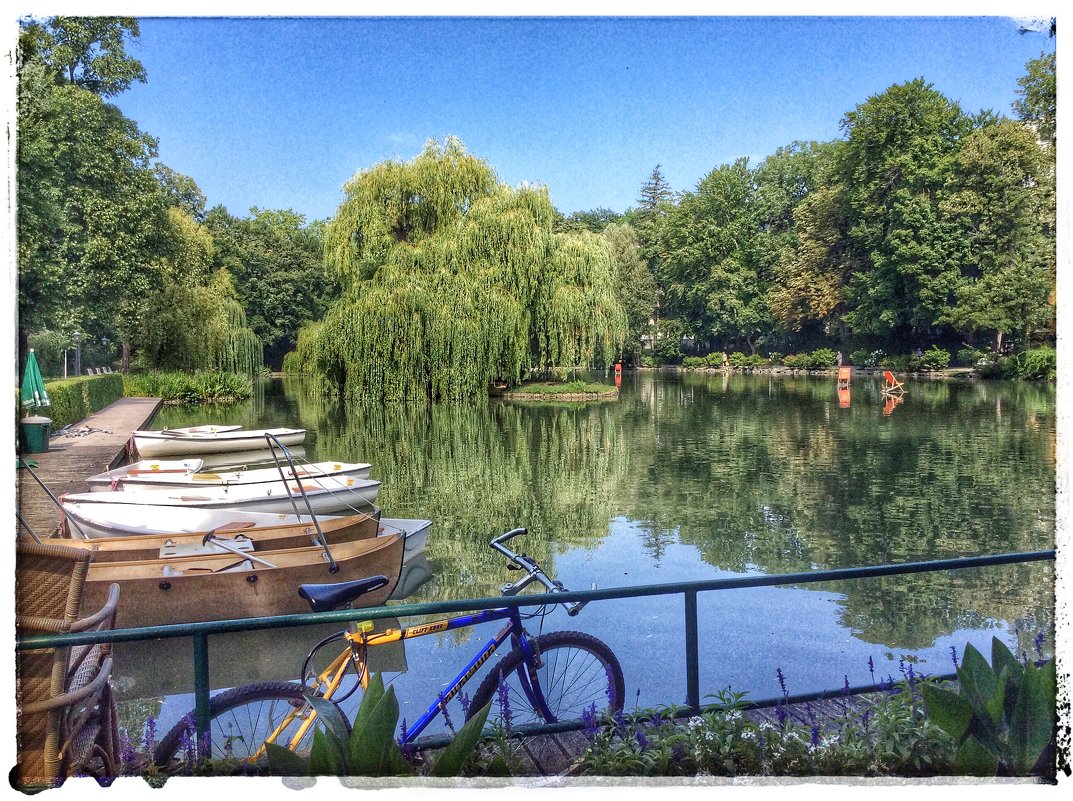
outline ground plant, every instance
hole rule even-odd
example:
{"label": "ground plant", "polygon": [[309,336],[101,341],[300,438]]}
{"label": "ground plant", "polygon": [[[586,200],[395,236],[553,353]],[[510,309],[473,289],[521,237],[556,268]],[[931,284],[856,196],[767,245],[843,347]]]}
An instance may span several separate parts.
{"label": "ground plant", "polygon": [[123,378],[125,396],[160,397],[165,404],[176,404],[210,402],[230,402],[248,399],[253,393],[252,379],[249,375],[219,371],[200,371],[192,373],[152,371],[153,372],[125,374]]}
{"label": "ground plant", "polygon": [[[957,670],[956,690],[938,679],[918,674],[911,663],[900,663],[901,677],[881,683],[882,690],[853,705],[846,696],[842,714],[818,714],[807,704],[775,707],[774,720],[749,712],[744,694],[725,689],[714,696],[715,701],[704,712],[683,719],[674,708],[619,713],[607,721],[590,712],[584,723],[589,742],[577,765],[583,775],[634,776],[825,776],[918,777],[950,775],[1055,777],[1055,661],[1042,658],[1043,633],[1035,638],[1036,661],[1023,654],[1019,660],[995,637],[991,665],[969,644],[959,665],[954,649],[950,652]],[[785,678],[780,668],[776,672],[784,698],[788,698]]]}

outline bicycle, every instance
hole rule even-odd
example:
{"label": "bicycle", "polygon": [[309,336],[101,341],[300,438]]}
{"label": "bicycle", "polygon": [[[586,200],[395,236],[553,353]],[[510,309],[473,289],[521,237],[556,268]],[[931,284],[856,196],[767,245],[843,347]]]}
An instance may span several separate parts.
{"label": "bicycle", "polygon": [[[375,633],[373,621],[358,622],[351,630],[335,633],[319,641],[306,658],[300,682],[270,681],[241,686],[220,693],[210,700],[208,757],[255,763],[264,759],[265,743],[273,742],[301,754],[309,748],[317,715],[305,694],[319,696],[338,705],[369,684],[368,648],[506,619],[508,623],[488,641],[414,724],[397,737],[401,747],[413,743],[508,639],[512,648],[480,682],[467,710],[467,719],[505,691],[513,726],[581,719],[587,713],[600,715],[621,712],[624,702],[624,678],[619,660],[605,642],[578,631],[559,631],[531,636],[522,621],[547,615],[550,610],[546,605],[526,615],[514,607],[498,608]],[[525,576],[500,588],[503,596],[514,596],[536,581],[550,593],[566,592],[562,582],[549,577],[536,561],[505,546],[507,541],[528,531],[518,527],[495,538],[488,544],[509,559],[508,569],[526,571]],[[315,612],[337,609],[387,582],[379,576],[336,584],[302,585],[298,591]],[[189,741],[192,712],[167,732],[153,753],[157,766],[169,766]],[[320,649],[340,640],[347,646],[321,671],[311,668]],[[357,676],[352,688],[336,696],[350,668]],[[563,603],[570,616],[576,616],[588,602]]]}

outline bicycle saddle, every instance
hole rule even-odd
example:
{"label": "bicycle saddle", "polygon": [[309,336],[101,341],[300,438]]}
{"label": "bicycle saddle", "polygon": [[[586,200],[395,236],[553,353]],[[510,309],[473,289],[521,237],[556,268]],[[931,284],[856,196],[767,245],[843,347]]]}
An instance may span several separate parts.
{"label": "bicycle saddle", "polygon": [[328,584],[303,584],[299,586],[298,592],[301,597],[309,602],[313,612],[330,611],[354,600],[364,594],[381,588],[389,582],[387,577],[380,575],[351,581]]}

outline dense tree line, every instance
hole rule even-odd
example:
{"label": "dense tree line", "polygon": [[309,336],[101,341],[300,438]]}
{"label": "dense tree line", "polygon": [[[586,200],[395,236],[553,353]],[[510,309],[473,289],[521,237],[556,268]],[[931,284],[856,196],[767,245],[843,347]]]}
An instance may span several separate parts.
{"label": "dense tree line", "polygon": [[1019,86],[1015,120],[984,111],[971,116],[921,78],[896,85],[858,105],[842,119],[843,138],[828,142],[795,142],[753,167],[743,158],[714,168],[690,192],[672,193],[658,165],[643,186],[637,206],[618,217],[604,209],[573,214],[558,221],[566,229],[603,230],[611,224],[632,226],[659,293],[649,315],[664,355],[673,357],[683,336],[696,342],[699,349],[786,353],[836,343],[845,349],[876,348],[899,354],[936,344],[999,350],[1053,341],[1055,333],[1055,58],[1052,52],[1030,62]]}
{"label": "dense tree line", "polygon": [[[286,354],[341,386],[355,376],[353,355],[329,355],[331,337],[363,303],[361,290],[389,294],[391,280],[421,275],[425,292],[442,292],[452,312],[465,300],[478,317],[493,308],[462,285],[496,287],[511,296],[485,334],[502,333],[498,361],[482,350],[476,368],[455,366],[453,375],[517,381],[526,370],[568,369],[620,359],[638,364],[646,341],[672,359],[683,340],[700,349],[784,354],[827,345],[902,353],[936,344],[994,349],[1053,341],[1055,332],[1055,53],[1028,62],[1011,119],[987,111],[970,115],[921,78],[891,87],[846,112],[836,141],[791,143],[754,166],[745,158],[713,168],[691,191],[673,192],[658,164],[643,185],[636,206],[621,214],[604,208],[562,216],[539,189],[505,190],[489,166],[460,150],[444,158],[469,167],[466,174],[432,171],[414,201],[389,209],[360,186],[397,187],[414,166],[390,161],[357,174],[334,220],[308,222],[294,211],[251,209],[248,217],[235,217],[222,207],[210,209],[195,181],[159,161],[156,140],[108,101],[148,75],[126,46],[140,34],[135,17],[55,17],[22,22],[18,54],[17,207],[20,365],[29,340],[66,348],[78,330],[84,348],[105,360],[149,367],[280,367]],[[441,349],[452,361],[479,350],[460,346],[469,329],[440,330]],[[403,362],[385,351],[373,373],[388,375]],[[459,393],[425,387],[430,398]],[[453,203],[466,213],[444,216]],[[424,336],[438,324],[427,316]]]}
{"label": "dense tree line", "polygon": [[20,366],[28,347],[36,346],[50,374],[62,373],[63,348],[73,348],[77,331],[86,365],[120,362],[126,367],[185,369],[214,368],[252,373],[266,362],[279,366],[302,325],[321,316],[335,289],[323,262],[324,223],[309,223],[293,212],[252,209],[249,218],[232,217],[223,206],[206,210],[206,200],[195,181],[159,161],[156,141],[108,100],[148,77],[142,65],[128,54],[127,45],[139,37],[138,20],[127,17],[54,17],[44,21],[22,21],[17,58],[17,209]]}

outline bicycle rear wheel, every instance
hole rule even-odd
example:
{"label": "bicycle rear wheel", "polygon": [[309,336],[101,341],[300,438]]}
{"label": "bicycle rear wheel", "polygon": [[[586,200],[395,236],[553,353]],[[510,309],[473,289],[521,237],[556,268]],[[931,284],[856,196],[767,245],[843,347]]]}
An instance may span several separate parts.
{"label": "bicycle rear wheel", "polygon": [[[209,746],[201,749],[194,748],[197,738],[194,726],[195,712],[191,712],[163,737],[154,752],[154,763],[165,769],[184,766],[190,755],[196,752],[198,757],[248,765],[266,762],[261,748],[265,740],[280,726],[285,726],[274,741],[285,748],[312,712],[304,697],[304,688],[298,683],[277,681],[243,685],[218,694],[210,700]],[[315,722],[305,733],[295,749],[296,753],[309,753]],[[344,719],[349,731],[349,722]]]}
{"label": "bicycle rear wheel", "polygon": [[624,678],[619,660],[605,643],[585,632],[561,631],[535,637],[530,640],[538,656],[537,679],[552,716],[548,718],[534,707],[523,690],[519,670],[528,670],[521,650],[513,650],[497,664],[481,683],[473,698],[469,712],[470,717],[492,700],[491,719],[498,717],[511,727],[541,723],[580,720],[586,712],[598,715],[620,711],[624,703]]}

